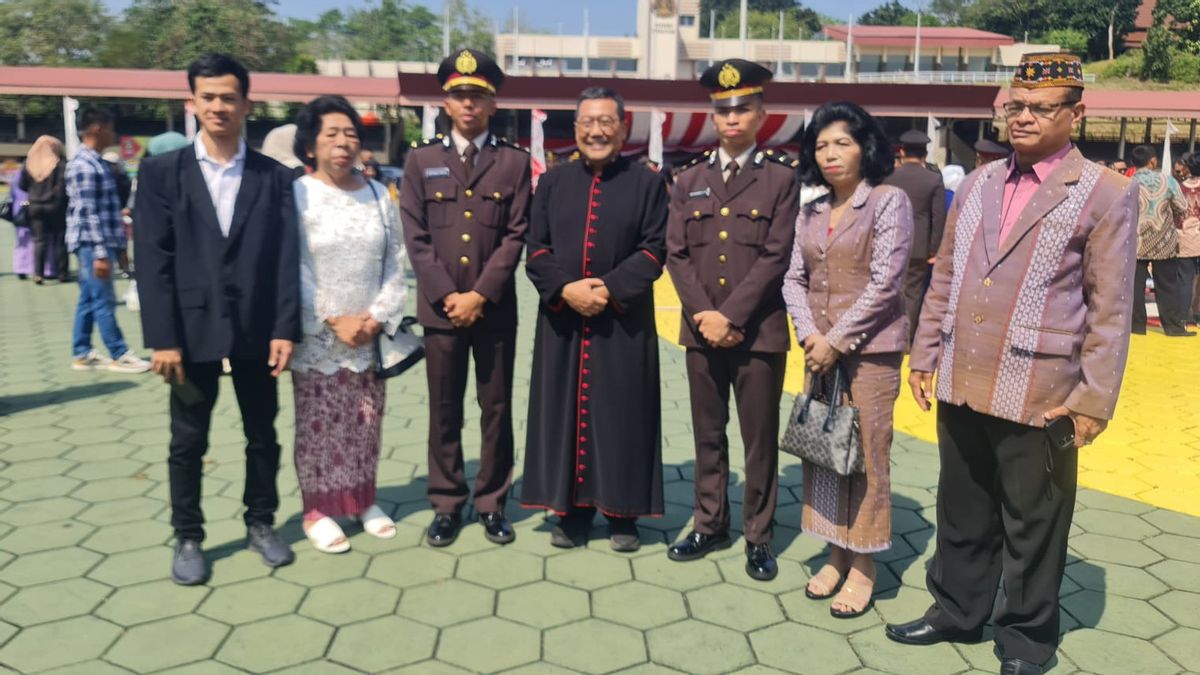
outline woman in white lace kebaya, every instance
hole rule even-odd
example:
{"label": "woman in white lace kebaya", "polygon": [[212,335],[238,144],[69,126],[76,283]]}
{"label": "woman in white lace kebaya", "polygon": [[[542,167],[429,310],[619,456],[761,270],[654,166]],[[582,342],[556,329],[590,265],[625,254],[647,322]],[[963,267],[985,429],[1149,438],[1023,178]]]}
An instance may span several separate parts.
{"label": "woman in white lace kebaya", "polygon": [[355,170],[363,129],[360,117],[343,97],[323,96],[309,103],[297,116],[296,154],[314,170],[293,183],[301,231],[301,288],[304,340],[297,346],[292,365],[296,413],[295,461],[302,493],[304,531],[316,549],[334,554],[349,550],[349,543],[334,517],[356,517],[368,533],[384,539],[396,535],[395,523],[374,503],[386,382],[377,376],[374,340],[382,329],[394,330],[401,320],[406,296],[403,237],[397,212],[384,186],[368,180]]}

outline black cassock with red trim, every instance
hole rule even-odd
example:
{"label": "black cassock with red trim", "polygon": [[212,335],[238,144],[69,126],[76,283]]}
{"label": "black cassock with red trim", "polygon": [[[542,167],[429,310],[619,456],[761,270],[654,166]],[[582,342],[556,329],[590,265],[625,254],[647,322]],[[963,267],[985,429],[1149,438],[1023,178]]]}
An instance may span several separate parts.
{"label": "black cassock with red trim", "polygon": [[[521,504],[566,513],[572,506],[595,507],[607,514],[625,517],[663,514],[659,367],[652,284],[662,274],[669,198],[662,175],[620,157],[597,176],[583,160],[562,165],[542,176],[533,200],[528,233],[526,269],[540,296],[532,374]],[[596,317],[585,318],[561,300],[563,285],[587,277],[602,279],[611,295],[610,304]]]}

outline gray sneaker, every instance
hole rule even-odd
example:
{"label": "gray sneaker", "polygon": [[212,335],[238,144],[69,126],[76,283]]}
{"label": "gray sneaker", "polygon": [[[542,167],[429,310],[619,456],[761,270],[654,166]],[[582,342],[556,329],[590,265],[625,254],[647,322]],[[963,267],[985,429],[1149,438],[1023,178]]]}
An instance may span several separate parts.
{"label": "gray sneaker", "polygon": [[203,554],[200,542],[192,540],[176,540],[172,568],[172,579],[176,584],[188,586],[201,584],[207,581],[209,577],[209,569]]}
{"label": "gray sneaker", "polygon": [[151,363],[139,357],[131,351],[127,352],[115,360],[110,361],[107,365],[107,369],[112,372],[134,374],[144,373],[150,370]]}
{"label": "gray sneaker", "polygon": [[287,565],[294,561],[294,553],[288,544],[284,542],[275,529],[269,525],[261,523],[253,523],[247,527],[247,548],[252,551],[260,553],[264,564],[272,568]]}
{"label": "gray sneaker", "polygon": [[110,367],[113,362],[111,359],[93,350],[82,356],[73,358],[71,368],[77,371],[91,371]]}

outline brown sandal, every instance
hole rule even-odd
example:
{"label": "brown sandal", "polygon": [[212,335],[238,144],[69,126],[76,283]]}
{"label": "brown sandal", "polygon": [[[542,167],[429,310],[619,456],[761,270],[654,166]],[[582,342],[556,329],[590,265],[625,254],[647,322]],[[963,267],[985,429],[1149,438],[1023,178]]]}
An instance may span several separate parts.
{"label": "brown sandal", "polygon": [[[830,608],[831,617],[841,619],[851,619],[861,616],[871,609],[873,605],[873,591],[875,580],[871,578],[870,585],[864,585],[848,582],[844,583],[840,592],[834,600]],[[865,603],[860,607],[849,601],[851,597],[860,598],[865,598]],[[852,609],[849,611],[839,611],[833,605],[841,605]]]}
{"label": "brown sandal", "polygon": [[[809,599],[818,600],[822,600],[830,598],[837,592],[844,582],[845,578],[837,568],[830,564],[826,564],[814,575],[805,589],[805,594]],[[814,593],[811,588],[811,584],[815,580],[820,581],[829,589],[823,594]],[[837,578],[830,578],[834,576],[835,574]]]}

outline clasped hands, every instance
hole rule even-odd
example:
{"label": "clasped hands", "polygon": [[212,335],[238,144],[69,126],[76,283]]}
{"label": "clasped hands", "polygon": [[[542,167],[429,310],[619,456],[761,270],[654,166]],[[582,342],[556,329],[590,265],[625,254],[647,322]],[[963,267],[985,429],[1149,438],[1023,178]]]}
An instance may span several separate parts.
{"label": "clasped hands", "polygon": [[744,333],[733,325],[731,321],[717,310],[706,310],[694,314],[692,319],[704,339],[711,347],[730,348],[735,347],[741,343],[745,337]]}
{"label": "clasped hands", "polygon": [[338,340],[351,347],[357,347],[367,345],[382,329],[382,324],[376,320],[367,312],[361,314],[337,316],[325,320],[325,322],[333,331]]}
{"label": "clasped hands", "polygon": [[812,373],[823,374],[831,370],[841,356],[841,352],[832,346],[824,335],[817,333],[813,333],[805,338],[801,343],[805,353],[806,366]]}
{"label": "clasped hands", "polygon": [[443,310],[452,324],[456,328],[466,328],[471,326],[483,316],[483,309],[488,299],[479,292],[472,290],[462,293],[454,292],[447,294],[443,300]]}
{"label": "clasped hands", "polygon": [[560,293],[562,300],[576,312],[585,317],[594,317],[603,311],[611,300],[611,295],[603,280],[595,278],[584,278],[564,285]]}

